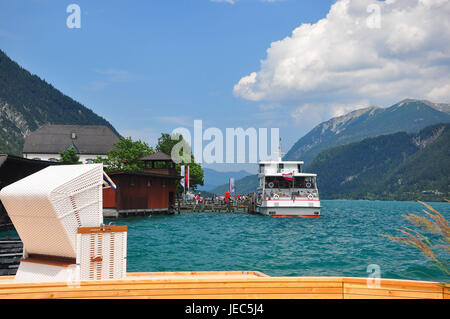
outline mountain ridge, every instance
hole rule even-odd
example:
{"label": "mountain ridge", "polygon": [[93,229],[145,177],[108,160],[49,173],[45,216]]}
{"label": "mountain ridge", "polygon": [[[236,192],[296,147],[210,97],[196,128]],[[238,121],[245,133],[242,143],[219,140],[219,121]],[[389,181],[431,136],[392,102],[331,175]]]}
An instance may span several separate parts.
{"label": "mountain ridge", "polygon": [[204,177],[205,185],[197,188],[200,190],[205,191],[211,191],[220,186],[227,183],[229,178],[235,178],[236,181],[247,176],[251,174],[244,170],[237,171],[223,172],[218,171],[208,168],[203,168],[204,173]]}
{"label": "mountain ridge", "polygon": [[[319,154],[305,171],[318,174],[319,193],[322,199],[358,199],[381,200],[418,200],[441,201],[450,196],[449,184],[450,168],[450,123],[439,123],[427,127],[416,133],[399,132],[367,138],[359,141],[326,149]],[[258,184],[257,175],[252,175],[236,181],[236,193],[250,193],[255,191]],[[221,194],[227,190],[227,184],[213,189],[212,193]]]}
{"label": "mountain ridge", "polygon": [[58,90],[44,80],[26,70],[6,55],[7,54],[0,49],[0,152],[16,155],[21,155],[24,139],[27,134],[45,124],[103,125],[109,127],[116,135],[120,136],[116,129],[108,121],[91,110]]}
{"label": "mountain ridge", "polygon": [[444,200],[449,193],[450,159],[450,123],[443,123],[426,127],[418,133],[399,132],[392,134],[374,137],[328,149],[320,153],[308,168],[318,175],[319,192],[322,198],[331,199],[368,199],[391,200]]}
{"label": "mountain ridge", "polygon": [[403,131],[411,133],[417,132],[425,127],[433,124],[450,122],[450,104],[438,103],[433,103],[425,100],[405,99],[387,108],[383,108],[378,106],[373,106],[359,109],[321,123],[297,141],[285,155],[284,160],[303,160],[306,167],[310,164],[316,155],[328,148],[361,140],[368,137],[371,137]]}

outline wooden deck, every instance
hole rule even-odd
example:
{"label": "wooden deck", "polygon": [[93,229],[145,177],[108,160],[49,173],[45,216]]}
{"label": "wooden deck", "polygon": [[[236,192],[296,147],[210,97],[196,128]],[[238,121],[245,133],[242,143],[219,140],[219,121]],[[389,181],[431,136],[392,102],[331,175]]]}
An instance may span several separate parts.
{"label": "wooden deck", "polygon": [[367,278],[324,277],[270,277],[259,272],[237,272],[191,272],[159,273],[129,273],[126,279],[117,281],[87,281],[79,283],[15,283],[12,276],[6,277],[0,277],[0,299],[79,298],[130,298],[139,299],[143,298],[164,299],[310,299],[361,299],[372,298],[380,299],[389,298],[450,299],[449,287],[432,282],[381,279],[379,288],[367,287]]}

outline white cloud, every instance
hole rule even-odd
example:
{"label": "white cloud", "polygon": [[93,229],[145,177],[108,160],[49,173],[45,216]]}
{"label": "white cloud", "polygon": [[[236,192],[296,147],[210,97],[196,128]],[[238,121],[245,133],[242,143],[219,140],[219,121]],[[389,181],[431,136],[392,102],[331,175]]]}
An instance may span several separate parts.
{"label": "white cloud", "polygon": [[242,78],[234,87],[234,95],[248,100],[289,105],[295,109],[292,115],[294,119],[307,110],[311,113],[316,109],[329,115],[335,114],[337,110],[350,110],[358,105],[362,107],[372,104],[387,106],[406,97],[437,99],[441,102],[449,102],[450,95],[450,0],[387,0],[383,2],[371,0],[339,0],[331,8],[326,17],[314,24],[303,24],[292,32],[291,36],[272,43],[268,50],[266,59],[261,62],[260,70]]}
{"label": "white cloud", "polygon": [[311,129],[316,123],[328,118],[341,116],[346,114],[357,109],[365,108],[370,106],[369,101],[367,100],[362,100],[351,103],[329,103],[325,104],[317,103],[308,103],[298,106],[292,111],[291,116],[297,124],[304,126],[306,125],[306,129]]}

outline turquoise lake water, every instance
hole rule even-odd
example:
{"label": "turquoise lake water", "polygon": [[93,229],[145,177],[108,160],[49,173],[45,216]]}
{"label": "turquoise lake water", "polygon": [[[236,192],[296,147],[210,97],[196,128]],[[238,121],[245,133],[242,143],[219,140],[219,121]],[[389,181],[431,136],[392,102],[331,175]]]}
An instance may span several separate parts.
{"label": "turquoise lake water", "polygon": [[[400,216],[406,213],[422,213],[423,205],[414,202],[350,201],[322,201],[321,218],[314,219],[292,218],[274,218],[256,215],[213,213],[183,213],[171,216],[149,217],[139,217],[106,221],[111,221],[116,225],[128,224],[128,272],[184,271],[256,270],[274,276],[339,276],[368,277],[367,268],[372,263],[380,266],[382,278],[394,278],[445,281],[450,281],[433,267],[420,252],[413,248],[382,238],[378,234],[400,235],[395,229],[411,225]],[[429,203],[449,220],[450,214],[450,203]],[[0,238],[6,235],[14,235],[14,231],[0,231]],[[450,260],[447,254],[443,259]]]}

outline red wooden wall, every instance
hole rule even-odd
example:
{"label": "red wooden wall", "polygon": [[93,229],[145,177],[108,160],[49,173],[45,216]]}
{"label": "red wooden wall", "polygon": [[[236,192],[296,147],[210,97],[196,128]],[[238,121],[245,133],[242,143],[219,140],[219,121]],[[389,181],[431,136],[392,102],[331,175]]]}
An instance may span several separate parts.
{"label": "red wooden wall", "polygon": [[115,208],[118,210],[145,209],[165,209],[169,208],[169,193],[172,192],[175,199],[176,185],[177,180],[163,177],[150,176],[144,175],[124,174],[110,175],[118,190],[106,189],[103,190],[103,208]]}

